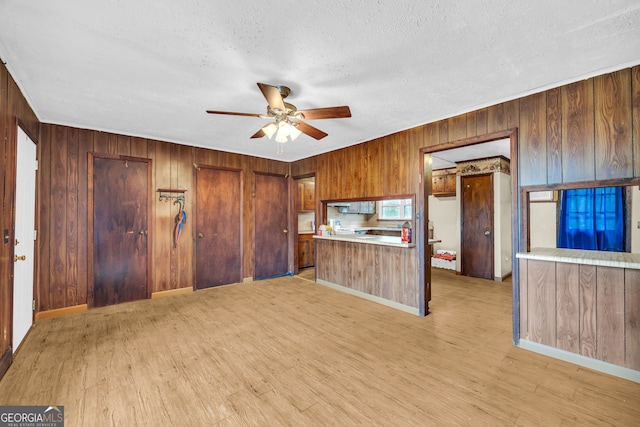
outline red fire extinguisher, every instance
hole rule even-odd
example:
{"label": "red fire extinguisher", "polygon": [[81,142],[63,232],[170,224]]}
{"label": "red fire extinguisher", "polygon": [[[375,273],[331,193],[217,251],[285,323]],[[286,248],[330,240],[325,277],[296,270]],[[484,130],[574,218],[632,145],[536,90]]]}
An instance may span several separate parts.
{"label": "red fire extinguisher", "polygon": [[404,243],[411,243],[412,241],[412,232],[411,225],[407,220],[402,226],[402,230],[401,241]]}

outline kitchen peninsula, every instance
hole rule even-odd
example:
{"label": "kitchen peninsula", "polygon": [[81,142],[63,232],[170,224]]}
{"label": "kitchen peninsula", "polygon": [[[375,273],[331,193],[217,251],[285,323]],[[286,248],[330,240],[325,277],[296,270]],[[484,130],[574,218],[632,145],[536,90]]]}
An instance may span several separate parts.
{"label": "kitchen peninsula", "polygon": [[[418,248],[416,243],[420,237],[416,235],[414,226],[412,243],[401,242],[401,226],[408,220],[412,225],[416,224],[411,207],[413,200],[411,196],[398,196],[396,200],[403,200],[403,211],[409,213],[398,218],[381,218],[381,209],[392,205],[391,200],[377,200],[372,202],[376,207],[372,208],[369,201],[358,201],[357,209],[353,208],[354,201],[323,202],[326,212],[323,216],[329,223],[333,223],[335,234],[314,236],[316,255],[316,282],[323,285],[417,315],[420,315],[420,290],[415,284],[419,282]],[[425,297],[427,314],[431,291],[427,289]],[[339,221],[341,226],[335,227]]]}

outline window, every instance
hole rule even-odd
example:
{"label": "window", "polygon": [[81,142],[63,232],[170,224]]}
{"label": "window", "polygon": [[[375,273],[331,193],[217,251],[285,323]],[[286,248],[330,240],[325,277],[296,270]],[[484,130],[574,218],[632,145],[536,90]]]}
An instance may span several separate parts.
{"label": "window", "polygon": [[558,235],[558,248],[564,248],[624,252],[624,193],[622,187],[608,187],[604,188],[593,188],[566,190],[561,193],[560,217]]}
{"label": "window", "polygon": [[412,219],[412,199],[395,199],[391,200],[383,200],[378,202],[379,219],[390,220],[407,220]]}

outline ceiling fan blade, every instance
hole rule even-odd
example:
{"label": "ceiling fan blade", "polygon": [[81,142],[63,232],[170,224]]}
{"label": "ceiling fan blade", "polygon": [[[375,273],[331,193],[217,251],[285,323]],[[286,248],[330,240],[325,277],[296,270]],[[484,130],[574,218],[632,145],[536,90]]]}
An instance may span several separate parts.
{"label": "ceiling fan blade", "polygon": [[340,106],[336,107],[318,108],[298,111],[303,114],[305,120],[325,119],[338,118],[346,118],[351,117],[350,107],[346,106]]}
{"label": "ceiling fan blade", "polygon": [[264,137],[265,135],[265,134],[262,128],[255,133],[255,134],[250,137],[251,139]]}
{"label": "ceiling fan blade", "polygon": [[302,121],[294,121],[294,123],[297,123],[297,129],[302,132],[312,137],[317,140],[319,140],[327,136],[328,134]]}
{"label": "ceiling fan blade", "polygon": [[283,100],[278,87],[273,86],[261,83],[257,83],[261,91],[268,103],[269,107],[273,110],[278,109],[283,112],[286,111]]}
{"label": "ceiling fan blade", "polygon": [[258,117],[262,117],[262,115],[260,114],[248,113],[230,112],[222,111],[206,110],[207,113],[212,114],[233,115],[239,116]]}

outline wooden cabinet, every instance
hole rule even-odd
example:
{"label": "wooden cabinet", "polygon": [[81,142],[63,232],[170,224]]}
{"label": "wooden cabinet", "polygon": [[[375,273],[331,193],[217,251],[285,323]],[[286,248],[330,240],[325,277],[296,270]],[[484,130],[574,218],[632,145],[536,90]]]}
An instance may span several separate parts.
{"label": "wooden cabinet", "polygon": [[366,201],[364,202],[351,202],[347,209],[347,213],[358,214],[374,214],[375,210],[376,202],[374,201]]}
{"label": "wooden cabinet", "polygon": [[438,170],[433,170],[432,175],[432,194],[437,197],[441,197],[456,196],[456,169],[440,169]]}
{"label": "wooden cabinet", "polygon": [[312,234],[299,234],[298,237],[298,267],[301,268],[310,267],[314,266],[315,250],[315,242]]}
{"label": "wooden cabinet", "polygon": [[298,181],[298,212],[315,212],[315,183],[312,181]]}
{"label": "wooden cabinet", "polygon": [[360,204],[359,213],[364,214],[375,214],[376,210],[376,202],[374,201],[368,201],[366,202],[360,202]]}

